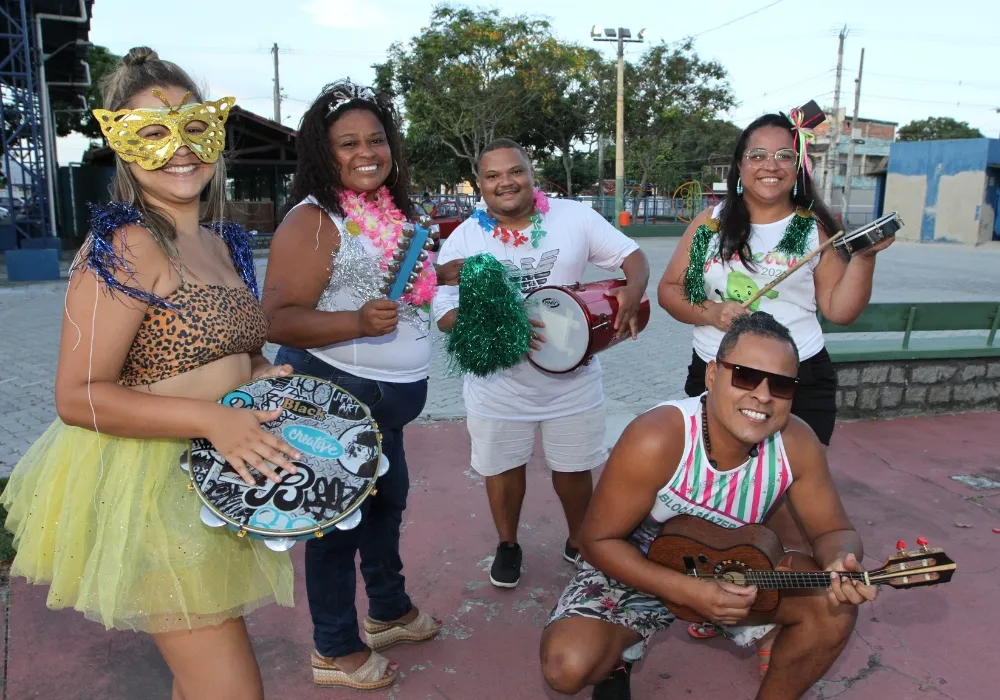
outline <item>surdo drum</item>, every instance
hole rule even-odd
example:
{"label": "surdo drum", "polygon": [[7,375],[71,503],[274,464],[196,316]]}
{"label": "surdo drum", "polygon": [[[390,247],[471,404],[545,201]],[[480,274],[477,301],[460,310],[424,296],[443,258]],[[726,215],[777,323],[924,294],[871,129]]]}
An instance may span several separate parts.
{"label": "surdo drum", "polygon": [[361,504],[374,492],[377,478],[388,471],[389,461],[382,453],[380,434],[367,406],[339,386],[314,377],[296,374],[285,377],[258,379],[232,390],[218,402],[228,406],[261,410],[283,409],[277,420],[261,425],[266,431],[278,436],[301,453],[301,459],[292,461],[299,471],[293,475],[269,464],[284,480],[277,485],[247,465],[257,484],[250,486],[205,438],[193,439],[180,464],[190,474],[191,486],[202,502],[201,520],[210,527],[227,527],[242,537],[258,538],[275,551],[287,551],[298,540],[320,537],[334,529],[349,530],[361,522]]}
{"label": "surdo drum", "polygon": [[858,252],[874,246],[892,236],[904,225],[897,212],[893,211],[846,235],[833,243],[834,247],[844,249],[852,255]]}
{"label": "surdo drum", "polygon": [[[554,373],[572,372],[589,360],[592,356],[632,336],[627,332],[624,337],[616,339],[614,325],[619,309],[617,299],[605,296],[606,292],[626,284],[626,280],[614,279],[583,284],[579,283],[568,286],[545,286],[532,291],[525,298],[528,317],[546,324],[539,332],[545,337],[540,350],[530,350],[528,356],[529,361],[540,369]],[[637,312],[638,330],[642,331],[648,323],[650,314],[650,301],[644,292]]]}

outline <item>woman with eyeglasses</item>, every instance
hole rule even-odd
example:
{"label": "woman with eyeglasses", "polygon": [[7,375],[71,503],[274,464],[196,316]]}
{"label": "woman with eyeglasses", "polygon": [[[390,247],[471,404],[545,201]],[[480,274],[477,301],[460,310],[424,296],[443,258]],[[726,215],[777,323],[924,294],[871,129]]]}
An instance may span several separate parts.
{"label": "woman with eyeglasses", "polygon": [[[870,300],[876,254],[891,245],[893,237],[848,258],[831,245],[746,309],[741,305],[840,229],[816,190],[809,168],[800,110],[792,110],[792,117],[771,113],[754,120],[738,138],[727,180],[725,201],[699,214],[687,228],[658,285],[658,302],[674,319],[693,325],[693,354],[684,391],[690,396],[704,394],[706,363],[716,358],[721,339],[735,317],[760,309],[768,312],[790,330],[799,351],[800,367],[791,412],[809,425],[824,445],[829,445],[836,418],[836,371],[826,350],[817,309],[831,322],[849,326],[862,312]],[[780,535],[786,549],[807,550],[806,540],[788,506],[782,501],[766,523]],[[714,636],[710,627],[692,625],[689,632],[698,637]],[[761,647],[761,672],[766,671],[768,649]]]}

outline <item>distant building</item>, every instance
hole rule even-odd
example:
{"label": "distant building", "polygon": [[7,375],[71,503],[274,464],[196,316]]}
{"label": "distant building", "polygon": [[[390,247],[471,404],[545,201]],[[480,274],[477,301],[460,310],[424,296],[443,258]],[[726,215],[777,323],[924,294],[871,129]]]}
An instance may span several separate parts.
{"label": "distant building", "polygon": [[[852,120],[846,117],[846,110],[841,107],[839,115],[827,114],[827,120],[815,128],[816,138],[809,150],[816,179],[827,202],[836,214],[842,211],[847,176],[848,158],[851,140],[855,139],[854,159],[851,169],[851,194],[850,209],[846,218],[849,225],[859,226],[873,219],[877,201],[878,178],[874,175],[886,168],[898,123],[859,117],[856,124],[852,125]],[[832,130],[836,119],[840,124],[837,148],[831,148]],[[829,187],[827,187],[827,163],[835,157],[836,163]]]}
{"label": "distant building", "polygon": [[900,142],[893,144],[888,166],[884,207],[884,212],[897,211],[905,226],[896,234],[900,240],[947,242],[976,245],[1000,239],[1000,139],[968,139]]}

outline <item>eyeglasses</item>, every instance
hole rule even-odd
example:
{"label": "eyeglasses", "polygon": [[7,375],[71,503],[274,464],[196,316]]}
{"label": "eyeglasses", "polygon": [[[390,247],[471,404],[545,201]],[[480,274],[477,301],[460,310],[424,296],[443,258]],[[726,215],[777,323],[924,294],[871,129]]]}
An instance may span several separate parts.
{"label": "eyeglasses", "polygon": [[756,148],[747,151],[744,155],[745,159],[755,166],[763,166],[772,155],[776,164],[782,167],[791,167],[794,163],[796,159],[796,155],[794,149],[788,148],[776,150],[773,154],[763,148]]}
{"label": "eyeglasses", "polygon": [[773,397],[781,399],[792,399],[798,383],[798,378],[773,373],[720,360],[719,364],[732,371],[732,385],[739,389],[750,391],[755,390],[766,378],[769,391]]}

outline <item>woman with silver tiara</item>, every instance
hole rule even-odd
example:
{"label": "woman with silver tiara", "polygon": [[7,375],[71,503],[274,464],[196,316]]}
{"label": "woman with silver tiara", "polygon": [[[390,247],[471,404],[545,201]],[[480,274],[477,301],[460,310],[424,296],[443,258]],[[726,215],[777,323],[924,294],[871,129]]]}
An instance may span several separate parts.
{"label": "woman with silver tiara", "polygon": [[[233,408],[216,403],[219,396],[250,379],[289,374],[290,368],[274,368],[262,355],[267,323],[259,304],[249,236],[236,224],[200,222],[221,216],[225,202],[225,123],[234,100],[205,101],[189,75],[148,48],[133,48],[103,85],[105,109],[93,112],[117,158],[111,203],[93,208],[88,237],[72,267],[66,297],[55,392],[58,417],[17,464],[2,498],[17,550],[11,573],[49,586],[47,605],[54,609],[73,608],[107,627],[150,632],[173,675],[173,700],[261,700],[264,696],[260,674],[242,615],[266,603],[293,604],[293,575],[288,555],[273,552],[262,544],[201,524],[201,504],[179,462],[191,438],[206,437],[249,484],[253,482],[248,465],[276,483],[282,480],[266,462],[294,474],[297,452],[260,426],[280,413]],[[208,190],[207,217],[202,216],[201,195]]]}
{"label": "woman with silver tiara", "polygon": [[[352,530],[336,531],[306,543],[306,585],[314,629],[313,674],[316,684],[370,690],[393,684],[398,666],[377,652],[399,642],[424,642],[438,635],[442,623],[414,606],[406,591],[399,548],[400,530],[410,484],[403,444],[403,428],[422,412],[426,399],[431,350],[429,308],[439,283],[457,284],[461,260],[439,269],[429,259],[397,303],[384,297],[383,280],[399,238],[417,214],[409,198],[409,176],[392,102],[368,87],[341,80],[325,88],[303,117],[298,136],[298,166],[293,187],[293,200],[297,202],[276,231],[270,252],[263,301],[270,322],[269,341],[280,344],[277,361],[292,365],[297,372],[326,379],[352,393],[370,409],[382,435],[382,449],[389,462],[388,472],[379,479],[377,493],[363,502],[361,524]],[[361,640],[355,606],[355,557],[359,554],[369,605]]]}

